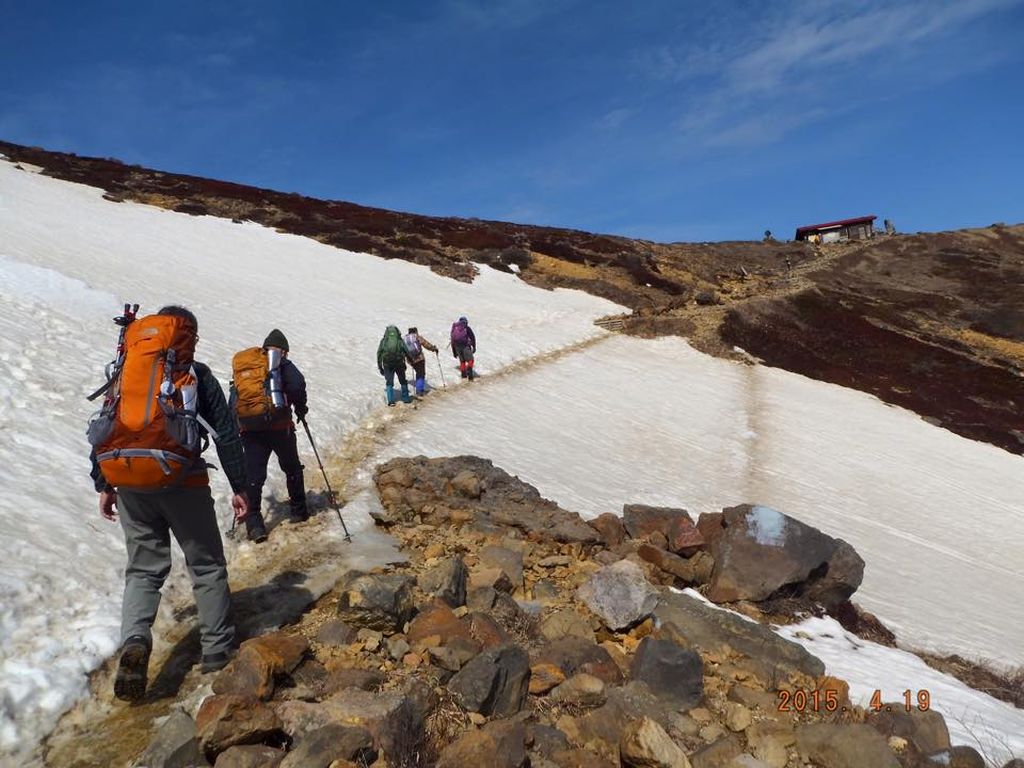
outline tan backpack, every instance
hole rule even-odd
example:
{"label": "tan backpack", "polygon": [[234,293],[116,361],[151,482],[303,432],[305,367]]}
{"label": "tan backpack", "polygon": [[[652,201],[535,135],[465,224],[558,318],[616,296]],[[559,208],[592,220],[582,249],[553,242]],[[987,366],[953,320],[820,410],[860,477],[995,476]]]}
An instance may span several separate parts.
{"label": "tan backpack", "polygon": [[267,350],[260,347],[252,347],[234,354],[232,362],[235,412],[241,429],[262,429],[290,414],[290,408],[286,405],[282,407],[275,407],[271,394],[271,374]]}

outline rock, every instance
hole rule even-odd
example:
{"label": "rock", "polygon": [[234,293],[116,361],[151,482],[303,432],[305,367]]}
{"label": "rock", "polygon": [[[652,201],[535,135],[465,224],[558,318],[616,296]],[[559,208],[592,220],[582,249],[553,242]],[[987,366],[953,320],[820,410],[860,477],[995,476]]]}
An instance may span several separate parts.
{"label": "rock", "polygon": [[594,633],[587,619],[572,609],[563,609],[547,616],[540,624],[540,635],[547,640],[554,640],[566,637],[579,637],[590,642],[594,642]]}
{"label": "rock", "polygon": [[644,539],[655,532],[668,536],[671,524],[676,520],[682,518],[692,522],[686,510],[664,507],[656,507],[639,504],[628,504],[623,507],[622,520],[626,531],[632,539]]}
{"label": "rock", "polygon": [[667,547],[672,552],[689,556],[693,554],[699,549],[705,546],[705,539],[690,517],[686,515],[677,517],[671,521],[665,534],[667,538]]}
{"label": "rock", "polygon": [[766,626],[742,618],[730,612],[717,609],[685,594],[664,592],[653,615],[661,626],[660,634],[705,654],[724,654],[730,649],[746,657],[750,666],[761,679],[768,682],[785,680],[796,672],[816,678],[824,675],[825,668],[823,663],[800,646],[780,637]]}
{"label": "rock", "polygon": [[322,701],[314,703],[295,701],[280,702],[275,709],[287,734],[297,741],[326,726],[337,724],[365,728],[373,737],[374,744],[386,753],[393,762],[399,762],[399,756],[417,748],[422,737],[424,724],[420,710],[410,695],[399,691],[373,693],[352,688],[341,691]]}
{"label": "rock", "polygon": [[727,695],[728,700],[743,704],[750,709],[756,709],[765,714],[774,714],[778,712],[779,698],[777,694],[751,688],[745,685],[737,684],[730,689]]}
{"label": "rock", "polygon": [[459,696],[464,707],[468,710],[488,716],[508,717],[522,709],[528,689],[530,674],[530,662],[526,652],[515,646],[507,645],[482,652],[462,668],[448,683],[448,689]]}
{"label": "rock", "polygon": [[309,649],[309,643],[303,635],[281,632],[275,632],[244,641],[240,647],[240,651],[250,651],[256,653],[270,665],[274,675],[290,674],[300,663]]}
{"label": "rock", "polygon": [[437,764],[439,768],[467,768],[471,766],[486,766],[490,768],[525,768],[530,764],[524,745],[527,737],[525,726],[520,722],[497,721],[488,724],[478,731],[469,731],[444,749]]}
{"label": "rock", "polygon": [[400,631],[412,615],[414,608],[411,587],[413,581],[409,576],[400,574],[359,574],[343,579],[344,584],[338,603],[338,613],[340,618],[352,626],[386,632]]}
{"label": "rock", "polygon": [[488,615],[475,612],[467,615],[471,637],[485,649],[495,648],[510,642],[508,634]]}
{"label": "rock", "polygon": [[337,760],[346,760],[359,764],[367,765],[375,760],[377,755],[373,745],[373,738],[369,731],[364,728],[339,724],[328,724],[301,737],[292,747],[287,756],[281,764],[281,768],[328,768]]}
{"label": "rock", "polygon": [[540,663],[531,666],[531,676],[528,690],[530,694],[539,695],[545,694],[567,679],[565,674],[560,667],[550,663]]}
{"label": "rock", "polygon": [[317,635],[317,641],[321,644],[334,647],[338,647],[350,644],[354,641],[356,634],[356,629],[350,626],[340,619],[335,618],[327,621],[321,627]]}
{"label": "rock", "polygon": [[366,628],[363,628],[357,631],[356,639],[362,648],[370,652],[376,652],[380,647],[384,640],[384,636],[382,632]]}
{"label": "rock", "polygon": [[152,768],[186,768],[190,766],[209,766],[201,751],[195,721],[181,710],[173,710],[159,727],[154,738],[139,760],[139,764]]}
{"label": "rock", "polygon": [[488,545],[481,548],[478,554],[480,562],[485,568],[496,568],[504,572],[512,585],[513,591],[522,587],[523,583],[523,557],[522,553],[503,547],[492,545]]}
{"label": "rock", "polygon": [[559,587],[553,582],[547,579],[541,579],[534,584],[532,591],[534,600],[542,604],[549,604],[558,600],[561,594]]}
{"label": "rock", "polygon": [[613,631],[623,630],[641,621],[651,614],[658,602],[658,593],[644,577],[638,565],[624,559],[612,565],[603,567],[591,576],[577,591],[577,597]]}
{"label": "rock", "polygon": [[951,746],[949,733],[943,717],[940,713],[934,710],[922,711],[915,709],[907,713],[903,702],[893,703],[882,706],[881,711],[871,713],[866,722],[885,737],[896,736],[909,740],[922,755],[928,755],[949,750]]}
{"label": "rock", "polygon": [[540,756],[548,757],[557,752],[571,747],[565,734],[556,728],[538,723],[527,722],[527,743],[532,745],[531,750],[533,757]]}
{"label": "rock", "polygon": [[671,640],[645,637],[637,649],[632,665],[632,679],[645,682],[653,693],[671,700],[681,709],[688,709],[697,705],[703,697],[703,661],[697,652],[679,645]]}
{"label": "rock", "polygon": [[265,700],[271,699],[274,689],[273,670],[271,664],[257,652],[250,649],[240,649],[239,653],[215,677],[212,684],[213,691],[218,694],[227,694],[250,695]]}
{"label": "rock", "polygon": [[537,566],[544,568],[551,568],[567,566],[571,565],[573,559],[566,555],[553,555],[541,559],[537,562]]}
{"label": "rock", "polygon": [[470,611],[481,612],[489,611],[493,606],[497,598],[498,591],[492,586],[482,586],[468,589],[466,605]]}
{"label": "rock", "polygon": [[460,638],[470,642],[475,642],[471,630],[470,622],[458,618],[447,604],[439,600],[423,609],[411,622],[406,637],[407,641],[414,649],[420,646],[426,638],[438,636],[439,642],[435,645],[444,645],[456,638]]}
{"label": "rock", "polygon": [[683,750],[673,741],[659,724],[650,718],[645,717],[631,723],[622,733],[620,744],[620,753],[622,765],[632,768],[691,768],[691,764]]}
{"label": "rock", "polygon": [[1015,758],[1012,759],[1003,766],[1003,768],[1024,768],[1024,759]]}
{"label": "rock", "polygon": [[197,732],[202,750],[208,755],[220,753],[231,746],[262,743],[269,740],[279,740],[282,735],[282,724],[274,710],[254,696],[245,696],[230,694],[216,694],[205,699],[199,709],[196,720]]}
{"label": "rock", "polygon": [[[953,746],[948,753],[948,761],[945,768],[985,768],[985,761],[981,754],[973,748],[968,746]],[[1020,764],[1015,768],[1024,768],[1024,761],[1016,761]],[[932,762],[938,762],[941,766],[942,760],[941,756],[938,760]]]}
{"label": "rock", "polygon": [[553,689],[548,696],[549,700],[558,703],[568,704],[586,707],[594,707],[602,705],[605,700],[605,685],[600,679],[585,673],[580,673],[568,679]]}
{"label": "rock", "polygon": [[[508,575],[503,569],[496,567],[486,567],[474,571],[469,578],[469,589],[471,595],[482,589],[490,589],[497,593],[510,593],[515,590],[515,585]],[[477,609],[479,605],[470,604],[470,608]]]}
{"label": "rock", "polygon": [[753,720],[752,714],[748,708],[741,704],[733,702],[729,702],[726,706],[725,715],[725,724],[732,732],[740,732],[745,730],[752,725]]}
{"label": "rock", "polygon": [[589,524],[599,533],[601,540],[605,547],[610,549],[615,547],[622,543],[626,536],[626,532],[620,517],[612,513],[604,513],[589,521]]}
{"label": "rock", "polygon": [[453,608],[464,605],[466,601],[468,572],[461,557],[456,557],[445,561],[420,574],[417,581],[419,588],[425,593],[440,599]]}
{"label": "rock", "polygon": [[799,752],[824,768],[899,768],[899,762],[888,745],[884,736],[870,726],[858,724],[833,724],[819,723],[800,727],[796,733],[796,745]]}
{"label": "rock", "polygon": [[698,750],[691,755],[692,768],[730,768],[734,760],[738,758],[743,752],[742,748],[734,736],[729,735],[719,739]]}
{"label": "rock", "polygon": [[722,512],[717,512],[713,513],[701,513],[697,522],[697,527],[705,542],[705,546],[709,549],[713,550],[716,542],[725,531],[724,516]]}
{"label": "rock", "polygon": [[663,571],[683,581],[687,584],[701,584],[707,581],[713,568],[713,559],[705,553],[699,552],[692,558],[687,559],[644,542],[637,550],[637,555],[642,559],[653,564]]}
{"label": "rock", "polygon": [[748,754],[743,754],[733,759],[728,768],[772,768],[772,766]]}
{"label": "rock", "polygon": [[386,640],[386,644],[389,657],[393,660],[397,661],[402,659],[412,648],[403,635],[394,635]]}
{"label": "rock", "polygon": [[383,674],[375,670],[352,668],[343,668],[331,671],[324,684],[324,694],[328,696],[346,688],[356,688],[366,691],[374,691],[379,689],[386,679]]}
{"label": "rock", "polygon": [[452,489],[458,493],[470,499],[478,499],[481,494],[481,485],[480,478],[473,472],[469,470],[465,470],[456,474],[451,483]]}
{"label": "rock", "polygon": [[[584,749],[567,749],[555,752],[551,755],[548,765],[557,768],[616,768],[620,765],[617,755],[614,761]],[[535,765],[531,768],[544,768],[540,765]]]}
{"label": "rock", "polygon": [[283,750],[263,745],[242,745],[230,747],[219,755],[216,762],[216,768],[276,768],[283,765],[286,754]]}
{"label": "rock", "polygon": [[753,755],[773,768],[785,768],[789,759],[788,748],[795,743],[795,733],[791,724],[775,720],[764,720],[755,723],[746,729],[745,734],[748,746]]}
{"label": "rock", "polygon": [[725,529],[711,547],[715,563],[707,597],[716,602],[757,601],[781,594],[791,597],[805,596],[820,602],[827,608],[836,607],[851,596],[863,578],[863,561],[848,544],[766,506],[741,505],[723,510]]}
{"label": "rock", "polygon": [[595,676],[607,684],[614,685],[622,681],[623,675],[619,667],[606,649],[593,642],[573,635],[547,643],[536,651],[533,658],[534,664],[551,664],[559,667],[567,678],[579,673],[584,673]]}
{"label": "rock", "polygon": [[442,669],[452,672],[457,672],[472,656],[465,658],[454,650],[447,647],[438,647],[436,648],[429,648],[427,652],[431,662]]}

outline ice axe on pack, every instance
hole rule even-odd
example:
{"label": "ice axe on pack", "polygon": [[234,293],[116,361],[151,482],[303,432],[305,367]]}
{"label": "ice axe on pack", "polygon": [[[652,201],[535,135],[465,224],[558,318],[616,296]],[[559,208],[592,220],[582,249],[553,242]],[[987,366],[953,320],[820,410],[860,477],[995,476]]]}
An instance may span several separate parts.
{"label": "ice axe on pack", "polygon": [[351,536],[344,521],[333,491],[330,485],[324,468],[310,430],[304,417],[299,419],[302,424],[309,440],[325,482],[328,496],[329,505],[334,508],[345,533],[345,540],[351,544]]}

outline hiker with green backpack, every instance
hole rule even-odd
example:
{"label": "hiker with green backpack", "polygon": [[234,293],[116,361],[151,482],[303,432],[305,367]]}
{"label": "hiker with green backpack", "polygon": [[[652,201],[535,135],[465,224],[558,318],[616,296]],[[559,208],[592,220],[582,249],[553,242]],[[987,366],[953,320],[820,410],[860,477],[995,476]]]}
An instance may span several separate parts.
{"label": "hiker with green backpack", "polygon": [[396,325],[388,325],[377,350],[377,365],[379,373],[386,378],[386,398],[388,407],[395,405],[394,379],[397,374],[401,390],[401,396],[404,403],[412,403],[406,373],[406,365],[408,354],[401,332]]}

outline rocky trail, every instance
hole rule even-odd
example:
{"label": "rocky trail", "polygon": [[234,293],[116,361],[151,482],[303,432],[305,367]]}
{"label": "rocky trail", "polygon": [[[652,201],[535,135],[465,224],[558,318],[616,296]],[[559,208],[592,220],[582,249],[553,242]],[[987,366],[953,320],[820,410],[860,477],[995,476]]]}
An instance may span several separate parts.
{"label": "rocky trail", "polygon": [[[323,456],[327,475],[356,544],[349,547],[342,538],[341,526],[325,492],[307,491],[313,516],[305,524],[284,523],[287,505],[273,502],[264,510],[271,536],[265,544],[229,548],[229,568],[239,634],[242,640],[299,619],[315,602],[332,589],[340,574],[349,569],[375,567],[406,560],[393,538],[369,526],[359,528],[347,501],[367,491],[372,467],[367,463],[393,439],[393,435],[414,419],[419,407],[460,395],[459,385],[433,388],[423,400],[373,411],[339,448]],[[76,706],[63,717],[43,746],[43,762],[49,766],[125,765],[149,741],[154,719],[165,716],[175,702],[201,690],[202,678],[194,668],[200,654],[194,604],[187,578],[182,572],[165,586],[162,616],[155,627],[151,670],[163,670],[151,682],[150,694],[142,705],[126,707],[112,697],[114,658],[93,674],[90,680],[91,697]],[[600,334],[585,341],[527,359],[463,385],[479,388],[599,344],[608,337]],[[306,468],[307,489],[321,488],[323,481],[315,466]],[[237,544],[244,541],[244,527],[228,529],[224,537]]]}

